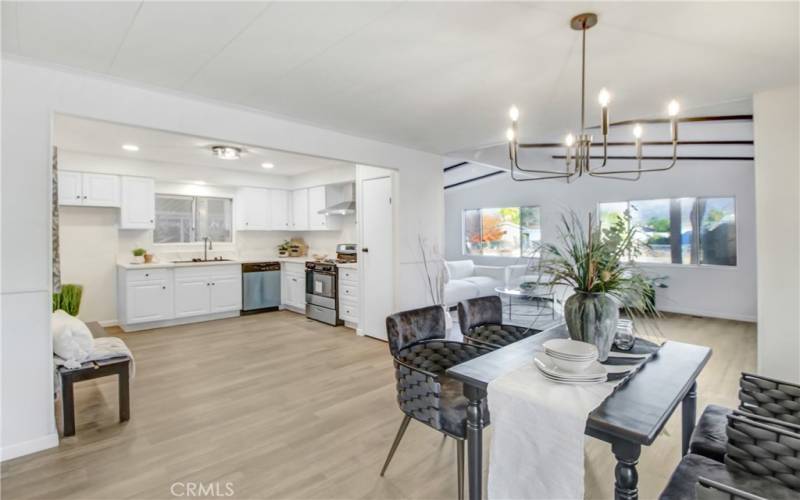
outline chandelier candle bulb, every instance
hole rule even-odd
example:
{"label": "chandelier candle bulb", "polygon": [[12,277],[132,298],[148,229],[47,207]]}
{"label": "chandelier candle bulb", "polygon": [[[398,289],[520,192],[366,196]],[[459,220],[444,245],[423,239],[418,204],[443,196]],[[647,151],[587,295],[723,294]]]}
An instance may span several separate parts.
{"label": "chandelier candle bulb", "polygon": [[509,111],[509,116],[512,121],[513,122],[517,122],[519,118],[519,111],[517,107],[516,106],[512,106]]}
{"label": "chandelier candle bulb", "polygon": [[513,128],[508,128],[506,132],[506,136],[508,141],[511,142],[513,142],[515,138],[515,134]]}
{"label": "chandelier candle bulb", "polygon": [[608,91],[604,88],[603,88],[598,95],[598,101],[601,106],[601,107],[606,108],[608,105],[610,101],[610,95]]}

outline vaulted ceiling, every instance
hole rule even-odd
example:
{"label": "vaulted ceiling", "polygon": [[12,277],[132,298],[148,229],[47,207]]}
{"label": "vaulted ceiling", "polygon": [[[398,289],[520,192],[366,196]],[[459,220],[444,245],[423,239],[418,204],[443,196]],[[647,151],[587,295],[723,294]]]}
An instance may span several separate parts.
{"label": "vaulted ceiling", "polygon": [[663,115],[666,101],[678,96],[688,115],[740,107],[755,91],[797,83],[799,48],[798,3],[685,2],[636,3],[582,2],[551,3],[355,2],[2,2],[2,52],[68,66],[257,109],[307,123],[442,154],[502,141],[507,122],[506,111],[513,102],[521,109],[525,135],[559,134],[575,125],[578,109],[580,38],[569,26],[570,17],[584,11],[596,11],[601,22],[588,33],[588,64],[589,120],[597,120],[593,97],[602,85],[611,90],[613,119]]}

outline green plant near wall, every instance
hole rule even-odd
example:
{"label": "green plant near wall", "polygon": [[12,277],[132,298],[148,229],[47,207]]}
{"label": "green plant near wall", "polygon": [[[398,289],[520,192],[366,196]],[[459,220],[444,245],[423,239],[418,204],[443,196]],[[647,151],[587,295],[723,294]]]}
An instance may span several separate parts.
{"label": "green plant near wall", "polygon": [[83,289],[82,285],[70,284],[64,284],[61,288],[61,292],[53,294],[53,312],[59,309],[63,310],[72,316],[77,316],[79,312]]}

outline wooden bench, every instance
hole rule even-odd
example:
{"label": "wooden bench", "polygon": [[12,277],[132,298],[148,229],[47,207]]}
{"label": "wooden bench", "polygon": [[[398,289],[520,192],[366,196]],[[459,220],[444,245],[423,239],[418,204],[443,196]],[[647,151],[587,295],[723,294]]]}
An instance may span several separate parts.
{"label": "wooden bench", "polygon": [[[82,363],[80,367],[71,369],[62,366],[57,369],[61,380],[62,396],[62,409],[63,437],[74,436],[75,434],[74,383],[113,375],[117,375],[118,379],[119,411],[120,422],[128,421],[130,417],[129,388],[129,374],[131,360],[129,356],[120,357]],[[95,338],[106,337],[108,335],[104,328],[96,322],[86,323]]]}

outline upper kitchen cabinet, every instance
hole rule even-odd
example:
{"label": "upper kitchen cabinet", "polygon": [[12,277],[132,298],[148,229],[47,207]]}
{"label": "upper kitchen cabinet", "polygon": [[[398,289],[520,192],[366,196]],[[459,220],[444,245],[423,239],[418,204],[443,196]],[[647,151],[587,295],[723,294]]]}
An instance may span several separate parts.
{"label": "upper kitchen cabinet", "polygon": [[291,216],[291,229],[297,231],[304,231],[309,229],[309,207],[308,198],[309,190],[307,189],[300,189],[292,191]]}
{"label": "upper kitchen cabinet", "polygon": [[121,178],[121,196],[120,229],[153,229],[155,220],[155,189],[154,180],[150,178],[138,177],[128,177],[126,176]]}
{"label": "upper kitchen cabinet", "polygon": [[235,211],[237,215],[237,229],[253,231],[256,230],[267,230],[272,229],[269,215],[270,209],[270,191],[266,189],[256,188],[242,188],[237,191]]}
{"label": "upper kitchen cabinet", "polygon": [[101,207],[120,207],[120,180],[118,176],[105,174],[87,173],[71,171],[60,171],[58,175],[58,197],[60,205],[90,206]]}
{"label": "upper kitchen cabinet", "polygon": [[274,230],[290,230],[291,228],[289,197],[289,191],[274,189],[269,191],[270,203],[270,212],[271,228]]}

